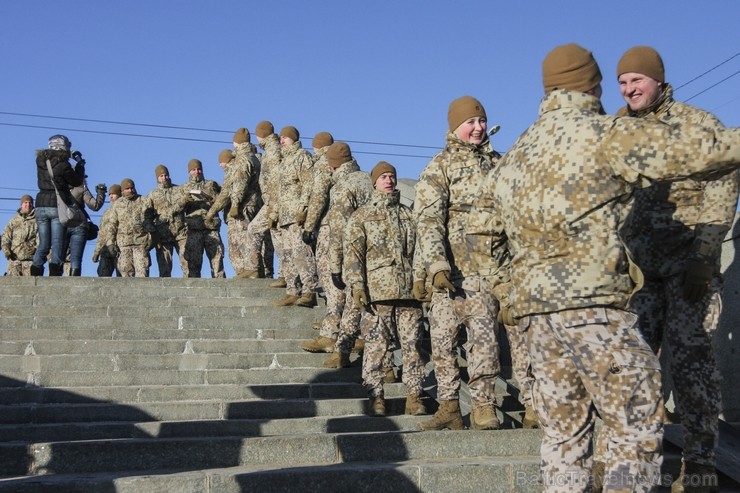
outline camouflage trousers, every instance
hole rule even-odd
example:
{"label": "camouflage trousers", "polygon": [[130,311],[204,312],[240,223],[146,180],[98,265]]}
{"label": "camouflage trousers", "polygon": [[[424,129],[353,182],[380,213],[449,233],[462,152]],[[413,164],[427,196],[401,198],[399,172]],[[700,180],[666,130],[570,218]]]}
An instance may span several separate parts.
{"label": "camouflage trousers", "polygon": [[[286,290],[287,294],[292,295],[297,295],[315,293],[317,286],[317,273],[315,260],[313,251],[310,246],[303,242],[302,237],[302,228],[295,223],[282,228],[283,249],[285,261],[281,268],[287,285]],[[300,286],[297,284],[300,280]]]}
{"label": "camouflage trousers", "polygon": [[400,345],[403,365],[402,378],[407,390],[407,395],[419,395],[424,374],[424,364],[419,350],[422,328],[422,310],[417,302],[398,302],[396,303],[373,303],[371,311],[365,312],[360,325],[365,344],[362,362],[362,378],[370,397],[383,397],[383,380],[387,368],[389,368],[388,356],[396,346]]}
{"label": "camouflage trousers", "polygon": [[[167,277],[171,277],[173,262],[173,252],[177,251],[182,272],[183,272],[183,277],[188,277],[187,272],[188,274],[187,262],[185,261],[183,253],[186,245],[186,239],[182,238],[175,243],[156,244],[154,250],[160,278]],[[100,258],[102,263],[103,258],[102,254]]]}
{"label": "camouflage trousers", "polygon": [[251,221],[247,218],[242,219],[234,218],[229,218],[227,225],[227,233],[228,255],[235,273],[238,274],[246,270],[259,270],[259,258],[261,255],[261,244],[257,252],[257,262],[255,266],[247,259],[248,249],[248,228]]}
{"label": "camouflage trousers", "polygon": [[342,315],[335,345],[335,351],[346,354],[351,353],[356,341],[361,335],[361,320],[364,313],[360,308],[356,306],[351,295],[351,289],[348,287],[343,290],[345,297],[345,303]]}
{"label": "camouflage trousers", "polygon": [[544,491],[563,493],[590,491],[590,475],[592,464],[591,445],[597,410],[603,420],[605,429],[610,430],[604,485],[604,492],[651,492],[659,481],[662,458],[663,418],[663,401],[661,395],[659,361],[638,331],[636,315],[623,310],[601,307],[593,307],[524,317],[519,324],[521,329],[528,332],[528,346],[534,378],[532,389],[534,407],[544,431],[541,447],[541,468]]}
{"label": "camouflage trousers", "polygon": [[129,246],[119,246],[120,253],[117,260],[117,267],[121,277],[149,277],[149,270],[151,263],[150,257],[145,245],[131,245]]}
{"label": "camouflage trousers", "polygon": [[101,253],[98,263],[97,272],[98,277],[112,277],[114,272],[120,277],[120,273],[117,269],[117,259],[114,257],[109,255],[105,255]]}
{"label": "camouflage trousers", "polygon": [[8,260],[7,267],[6,276],[30,276],[30,268],[32,264],[32,259],[30,260]]}
{"label": "camouflage trousers", "polygon": [[532,407],[532,398],[531,391],[533,379],[529,359],[529,354],[527,350],[527,334],[520,329],[518,325],[504,325],[509,344],[512,363],[513,374],[519,386],[519,401],[525,406]]}
{"label": "camouflage trousers", "polygon": [[472,277],[456,282],[457,292],[450,294],[446,292],[433,292],[429,313],[431,348],[438,388],[438,396],[440,400],[451,400],[459,398],[460,374],[457,357],[458,334],[462,323],[467,329],[467,340],[463,346],[468,364],[468,385],[473,406],[484,406],[496,403],[495,392],[495,381],[500,372],[499,349],[497,338],[497,330],[496,315],[498,306],[488,282],[477,277]]}
{"label": "camouflage trousers", "polygon": [[269,229],[268,219],[268,207],[262,207],[255,216],[249,223],[247,228],[245,242],[243,248],[244,270],[253,270],[263,272],[265,277],[272,277],[273,272],[274,252],[274,236],[280,233],[274,233]]}
{"label": "camouflage trousers", "polygon": [[188,230],[184,253],[188,271],[187,277],[197,278],[201,277],[204,250],[210,262],[212,278],[225,278],[223,262],[224,252],[224,247],[218,230]]}
{"label": "camouflage trousers", "polygon": [[321,322],[320,335],[331,339],[336,339],[340,330],[340,324],[345,304],[345,291],[335,287],[331,278],[331,270],[329,264],[329,229],[328,225],[324,225],[319,228],[318,236],[316,242],[316,251],[315,256],[319,283],[322,287],[326,297],[326,314]]}

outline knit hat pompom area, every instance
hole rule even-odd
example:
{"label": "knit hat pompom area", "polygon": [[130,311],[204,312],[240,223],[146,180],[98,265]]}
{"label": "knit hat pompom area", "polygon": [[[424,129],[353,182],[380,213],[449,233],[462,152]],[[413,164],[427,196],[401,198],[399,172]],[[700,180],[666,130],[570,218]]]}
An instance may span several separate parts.
{"label": "knit hat pompom area", "polygon": [[234,156],[232,151],[229,149],[224,149],[219,153],[218,158],[218,162],[221,163],[228,163],[232,160]]}
{"label": "knit hat pompom area", "polygon": [[459,127],[466,120],[473,117],[480,117],[487,118],[485,109],[478,99],[470,96],[463,96],[452,101],[449,106],[448,113],[448,122],[449,130],[453,131]]}
{"label": "knit hat pompom area", "polygon": [[602,80],[600,69],[591,52],[574,43],[558,46],[547,54],[542,64],[542,72],[544,91],[548,93],[556,89],[567,89],[585,92],[589,91],[599,85]]}
{"label": "knit hat pompom area", "polygon": [[665,73],[663,61],[661,57],[655,49],[647,46],[636,46],[626,51],[622,56],[617,66],[617,78],[626,73],[637,73],[645,75],[659,82],[665,82]]}
{"label": "knit hat pompom area", "polygon": [[275,133],[273,124],[269,121],[263,120],[258,123],[255,130],[255,134],[260,138],[264,138]]}
{"label": "knit hat pompom area", "polygon": [[243,127],[238,129],[235,133],[233,137],[233,143],[240,144],[251,141],[251,136],[249,130]]}
{"label": "knit hat pompom area", "polygon": [[334,142],[329,148],[326,154],[327,161],[330,167],[334,169],[339,168],[342,164],[351,160],[352,156],[350,148],[345,142]]}
{"label": "knit hat pompom area", "polygon": [[312,147],[318,149],[329,146],[334,143],[333,136],[328,132],[318,132],[315,136],[312,142]]}

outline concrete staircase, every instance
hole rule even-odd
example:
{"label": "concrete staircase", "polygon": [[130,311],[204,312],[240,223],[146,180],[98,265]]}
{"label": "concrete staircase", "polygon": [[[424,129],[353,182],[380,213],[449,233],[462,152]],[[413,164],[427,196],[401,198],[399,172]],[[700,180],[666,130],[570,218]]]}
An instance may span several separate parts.
{"label": "concrete staircase", "polygon": [[[284,293],[262,280],[51,278],[2,278],[0,284],[0,492],[109,492],[386,491],[400,492],[499,491],[514,492],[541,491],[538,481],[540,431],[517,429],[520,412],[511,381],[499,381],[506,414],[501,416],[507,429],[491,432],[415,432],[416,424],[427,417],[403,416],[404,390],[402,382],[385,385],[391,416],[377,419],[366,415],[367,398],[361,383],[358,360],[348,369],[326,370],[321,365],[327,355],[302,352],[299,342],[317,336],[311,325],[323,316],[323,308],[274,308],[269,304]],[[437,404],[427,396],[427,406],[432,412]]]}

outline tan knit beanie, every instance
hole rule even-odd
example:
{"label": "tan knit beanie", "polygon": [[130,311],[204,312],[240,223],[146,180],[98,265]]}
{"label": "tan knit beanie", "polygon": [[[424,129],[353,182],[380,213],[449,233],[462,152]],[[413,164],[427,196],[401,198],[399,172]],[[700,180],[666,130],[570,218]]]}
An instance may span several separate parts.
{"label": "tan knit beanie", "polygon": [[129,178],[126,178],[121,181],[121,185],[120,186],[121,190],[124,190],[128,188],[134,188],[135,190],[135,185],[133,180]]}
{"label": "tan knit beanie", "polygon": [[245,143],[250,141],[251,137],[250,133],[248,129],[242,127],[238,129],[235,133],[233,137],[233,142],[239,144]]}
{"label": "tan knit beanie", "polygon": [[625,73],[637,73],[645,75],[659,82],[665,82],[665,78],[664,65],[661,57],[655,49],[647,46],[635,46],[624,53],[618,63],[617,70],[617,78]]}
{"label": "tan knit beanie", "polygon": [[160,164],[155,167],[155,178],[157,178],[158,179],[160,175],[167,174],[169,177],[169,172],[168,168],[164,165]]}
{"label": "tan knit beanie", "polygon": [[24,202],[29,201],[33,204],[33,199],[30,195],[26,194],[27,195],[23,195],[20,199],[20,204],[22,205]]}
{"label": "tan knit beanie", "polygon": [[120,185],[118,184],[113,184],[109,189],[109,195],[116,195],[120,197],[122,194],[122,190]]}
{"label": "tan knit beanie", "polygon": [[224,149],[219,153],[218,158],[218,162],[221,163],[228,163],[232,160],[234,156],[232,151],[229,149]]}
{"label": "tan knit beanie", "polygon": [[482,117],[486,118],[486,113],[482,104],[476,99],[470,96],[463,96],[450,102],[448,113],[448,120],[449,130],[453,131],[456,129],[466,120],[473,117]]}
{"label": "tan knit beanie", "polygon": [[268,121],[261,121],[257,124],[255,132],[258,137],[264,138],[270,135],[274,134],[274,127],[272,123]]}
{"label": "tan knit beanie", "polygon": [[388,162],[384,161],[379,161],[376,165],[371,172],[371,181],[373,188],[377,180],[382,174],[391,172],[394,176],[397,176],[396,168]]}
{"label": "tan knit beanie", "polygon": [[295,142],[298,142],[300,136],[298,130],[293,126],[286,126],[281,129],[280,133],[280,137],[287,137],[291,139]]}
{"label": "tan knit beanie", "polygon": [[599,67],[590,51],[574,43],[558,46],[548,53],[542,64],[542,74],[545,93],[548,93],[555,89],[567,89],[586,92],[594,88],[603,80]]}
{"label": "tan knit beanie", "polygon": [[312,142],[312,148],[320,149],[324,147],[329,146],[334,143],[333,136],[328,132],[318,132],[315,136]]}
{"label": "tan knit beanie", "polygon": [[336,142],[331,144],[326,154],[328,164],[334,169],[336,169],[345,163],[351,160],[352,158],[350,147],[344,142]]}
{"label": "tan knit beanie", "polygon": [[188,164],[188,171],[191,171],[195,169],[199,169],[201,170],[203,169],[201,160],[195,159],[191,159]]}

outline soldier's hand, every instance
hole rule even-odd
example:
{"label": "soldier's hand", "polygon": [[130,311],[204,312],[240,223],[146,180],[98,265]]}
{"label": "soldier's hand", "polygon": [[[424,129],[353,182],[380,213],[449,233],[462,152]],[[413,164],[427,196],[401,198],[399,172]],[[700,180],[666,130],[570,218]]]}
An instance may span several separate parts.
{"label": "soldier's hand", "polygon": [[707,293],[709,289],[709,285],[713,276],[714,269],[711,264],[699,260],[691,259],[687,261],[684,269],[683,284],[683,295],[685,299],[693,303],[700,301]]}
{"label": "soldier's hand", "polygon": [[93,253],[92,260],[95,263],[97,263],[99,260],[100,253],[97,251],[96,251]]}
{"label": "soldier's hand", "polygon": [[304,210],[300,210],[302,211],[297,212],[295,216],[295,220],[297,225],[302,227],[305,223],[307,216],[307,212]]}
{"label": "soldier's hand", "polygon": [[16,260],[17,257],[16,256],[12,251],[5,251],[5,256],[7,260],[12,261]]}
{"label": "soldier's hand", "polygon": [[315,236],[314,232],[310,231],[305,231],[305,229],[302,233],[302,240],[305,244],[309,245],[313,244],[315,240]]}
{"label": "soldier's hand", "polygon": [[360,308],[365,309],[368,304],[368,298],[366,293],[364,289],[360,288],[361,289],[352,289],[352,297],[355,305]]}
{"label": "soldier's hand", "polygon": [[511,306],[507,304],[505,305],[501,305],[497,314],[497,321],[502,324],[512,326],[517,325],[517,323],[513,316],[513,312]]}
{"label": "soldier's hand", "polygon": [[414,281],[412,289],[412,293],[416,300],[423,302],[427,302],[431,300],[431,294],[426,289],[426,285],[425,281]]}
{"label": "soldier's hand", "polygon": [[116,258],[120,256],[120,249],[116,244],[112,244],[108,246],[108,250],[112,256]]}
{"label": "soldier's hand", "polygon": [[237,207],[233,207],[233,206],[229,208],[228,217],[231,218],[235,219],[238,218],[239,214],[239,210]]}
{"label": "soldier's hand", "polygon": [[343,281],[341,273],[332,273],[331,276],[332,282],[334,286],[338,289],[343,291],[346,287],[346,285]]}
{"label": "soldier's hand", "polygon": [[268,228],[271,229],[276,229],[277,225],[277,220],[275,219],[270,218],[268,221]]}
{"label": "soldier's hand", "polygon": [[96,185],[95,189],[96,191],[96,193],[104,195],[107,191],[107,187],[104,182],[100,184]]}
{"label": "soldier's hand", "polygon": [[434,275],[432,282],[433,287],[437,290],[442,291],[447,290],[452,291],[456,290],[455,286],[451,283],[450,278],[450,271],[444,270],[436,273]]}

